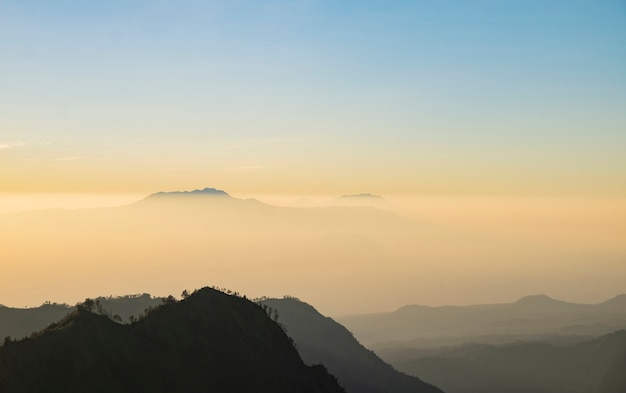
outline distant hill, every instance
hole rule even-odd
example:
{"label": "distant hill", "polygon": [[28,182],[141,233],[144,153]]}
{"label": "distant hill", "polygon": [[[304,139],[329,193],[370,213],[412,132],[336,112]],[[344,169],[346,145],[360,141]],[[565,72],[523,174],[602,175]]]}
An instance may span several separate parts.
{"label": "distant hill", "polygon": [[387,207],[387,201],[381,196],[369,193],[360,193],[362,194],[347,195],[343,195],[327,203],[328,205],[333,206],[342,206],[349,207],[368,206],[382,208]]}
{"label": "distant hill", "polygon": [[[11,308],[0,305],[0,340],[8,336],[17,339],[25,337],[32,333],[43,329],[75,309],[75,307],[65,304],[47,303],[38,307],[30,308]],[[162,302],[162,298],[156,297],[152,297],[148,294],[142,294],[140,295],[131,295],[115,297],[100,297],[93,299],[100,303],[105,311],[113,315],[119,315],[123,321],[127,321],[131,315],[137,317],[142,314],[146,309],[160,305]]]}
{"label": "distant hill", "polygon": [[72,310],[70,306],[62,304],[45,304],[35,308],[11,308],[0,305],[0,341],[6,337],[19,338],[27,336],[31,333],[42,329],[54,322],[60,319]]}
{"label": "distant hill", "polygon": [[606,301],[599,304],[599,306],[609,309],[626,309],[626,294],[620,294]]}
{"label": "distant hill", "polygon": [[360,341],[377,349],[388,347],[414,347],[436,345],[438,340],[442,343],[460,343],[486,336],[505,336],[564,335],[595,336],[626,328],[626,298],[622,295],[603,303],[595,304],[579,304],[560,301],[544,295],[534,295],[525,297],[513,303],[460,306],[448,306],[434,307],[410,305],[389,313],[367,314],[342,317],[337,320],[351,330]]}
{"label": "distant hill", "polygon": [[438,349],[427,353],[415,353],[413,359],[395,362],[395,366],[402,371],[426,378],[444,389],[447,393],[592,393],[626,393],[626,331],[623,330],[580,343],[565,345],[556,345],[547,343],[527,342],[499,345],[469,344]]}
{"label": "distant hill", "polygon": [[183,191],[161,192],[155,193],[148,196],[147,198],[177,197],[186,196],[184,197],[205,196],[209,196],[230,197],[230,195],[224,191],[213,188],[205,187],[207,188],[190,191]]}
{"label": "distant hill", "polygon": [[442,391],[416,378],[399,372],[383,361],[375,354],[360,344],[347,329],[332,319],[322,315],[310,305],[293,298],[264,300],[261,303],[278,310],[278,321],[286,326],[288,335],[293,338],[304,361],[309,364],[323,363],[334,376],[335,374],[348,393],[434,393]]}
{"label": "distant hill", "polygon": [[360,340],[375,349],[379,356],[400,370],[424,378],[449,393],[608,393],[626,392],[626,332],[620,329],[626,328],[626,296],[622,295],[598,304],[576,304],[555,299],[545,295],[525,296],[514,303],[432,307],[417,305],[405,306],[394,312],[343,317],[338,319]]}
{"label": "distant hill", "polygon": [[15,393],[46,392],[224,392],[284,392],[339,393],[344,391],[322,366],[306,366],[282,329],[272,321],[261,307],[247,300],[206,288],[181,301],[163,305],[139,321],[128,325],[117,324],[105,316],[94,314],[83,308],[79,308],[57,323],[50,326],[39,335],[16,342],[8,342],[0,348],[0,391]]}
{"label": "distant hill", "polygon": [[363,193],[359,194],[349,195],[344,195],[338,198],[339,199],[343,199],[345,200],[352,199],[350,200],[363,199],[384,200],[381,196],[368,193]]}

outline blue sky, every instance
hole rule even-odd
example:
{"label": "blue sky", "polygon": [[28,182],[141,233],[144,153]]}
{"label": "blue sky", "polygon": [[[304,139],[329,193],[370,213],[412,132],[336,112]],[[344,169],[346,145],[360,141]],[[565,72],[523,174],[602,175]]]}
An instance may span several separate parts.
{"label": "blue sky", "polygon": [[[467,167],[487,173],[486,192],[522,192],[532,178],[554,171],[530,187],[532,194],[548,183],[565,182],[550,193],[577,193],[592,188],[604,194],[626,195],[626,16],[624,1],[264,1],[154,1],[0,1],[0,144],[26,143],[19,154],[0,151],[0,163],[26,168],[25,159],[77,157],[112,161],[112,168],[139,161],[147,164],[145,170],[161,171],[172,165],[192,178],[197,168],[207,168],[214,177],[226,176],[219,165],[275,168],[277,175],[266,174],[268,181],[285,181],[287,167],[311,175],[311,187],[325,187],[312,174],[319,163],[325,176],[343,170],[346,177],[372,173],[369,184],[387,191],[395,188],[378,177],[387,171],[397,173],[397,182],[419,182],[422,177],[438,176],[451,183],[468,176]],[[520,179],[514,188],[501,191],[496,185],[516,176]],[[36,168],[22,170],[26,183],[37,184]],[[401,188],[408,192],[439,192],[435,186]],[[15,185],[15,189],[49,190],[42,186]],[[457,186],[452,193],[477,192]],[[379,174],[373,172],[380,161],[385,162]],[[152,190],[157,180],[141,187]]]}

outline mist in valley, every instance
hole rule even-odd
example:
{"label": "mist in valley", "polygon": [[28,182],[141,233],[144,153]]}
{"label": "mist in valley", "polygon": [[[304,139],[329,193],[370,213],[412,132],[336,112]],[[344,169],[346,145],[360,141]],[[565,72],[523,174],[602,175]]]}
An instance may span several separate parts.
{"label": "mist in valley", "polygon": [[[118,207],[38,210],[0,215],[1,259],[14,261],[1,279],[0,291],[5,305],[32,306],[51,300],[72,303],[90,296],[144,292],[165,296],[186,287],[201,287],[208,280],[245,291],[251,296],[294,294],[308,299],[327,314],[336,315],[392,310],[406,304],[444,305],[509,302],[528,294],[545,293],[581,302],[595,302],[619,293],[626,278],[626,267],[618,262],[626,253],[620,234],[626,218],[626,206],[613,201],[607,208],[594,207],[589,200],[579,200],[554,210],[555,200],[493,199],[489,207],[484,200],[413,201],[385,199],[385,208],[371,206],[367,199],[350,206],[333,204],[333,199],[318,207],[293,207],[198,190],[186,193],[158,193]],[[586,263],[593,256],[594,265]],[[568,223],[561,221],[567,213]]]}

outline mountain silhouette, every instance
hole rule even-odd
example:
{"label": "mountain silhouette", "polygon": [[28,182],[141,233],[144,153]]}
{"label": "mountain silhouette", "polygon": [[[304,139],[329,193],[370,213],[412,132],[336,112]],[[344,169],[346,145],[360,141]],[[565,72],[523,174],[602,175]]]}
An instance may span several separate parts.
{"label": "mountain silhouette", "polygon": [[394,312],[345,316],[337,320],[352,331],[361,342],[376,349],[395,347],[418,347],[424,345],[434,345],[439,341],[448,344],[479,340],[481,337],[494,336],[570,335],[596,336],[626,327],[626,297],[620,296],[600,304],[578,304],[557,300],[545,295],[533,295],[524,297],[513,303],[491,304],[463,306],[448,306],[432,307],[417,305],[405,306]]}
{"label": "mountain silhouette", "polygon": [[343,195],[337,199],[384,199],[380,196],[369,193],[360,193],[362,194],[347,195]]}
{"label": "mountain silhouette", "polygon": [[603,307],[610,308],[621,308],[626,309],[626,294],[621,294],[616,296],[601,303],[599,304]]}
{"label": "mountain silhouette", "polygon": [[270,319],[260,306],[247,300],[204,287],[180,302],[171,302],[159,307],[137,322],[127,325],[119,324],[102,315],[97,315],[81,307],[37,335],[17,342],[7,341],[0,349],[0,391],[13,393],[46,392],[253,392],[344,392],[334,377],[327,373],[323,366],[306,366],[280,326]]}
{"label": "mountain silhouette", "polygon": [[186,196],[184,197],[203,196],[211,196],[230,197],[230,195],[224,191],[218,189],[206,187],[207,188],[190,191],[183,191],[161,192],[155,193],[148,196],[147,198],[177,197]]}
{"label": "mountain silhouette", "polygon": [[328,205],[333,206],[355,207],[364,206],[369,206],[379,208],[385,208],[389,207],[386,200],[382,196],[376,195],[369,193],[360,193],[362,194],[347,195],[343,195],[332,200],[328,202]]}
{"label": "mountain silhouette", "polygon": [[416,351],[411,359],[410,353],[403,354],[408,360],[392,362],[396,367],[405,372],[427,378],[449,393],[497,393],[501,392],[514,393],[621,393],[626,392],[626,331],[622,330],[579,343],[562,345],[540,342],[521,342],[502,345],[489,345],[474,343],[423,352]]}
{"label": "mountain silhouette", "polygon": [[562,303],[566,303],[559,300],[557,300],[547,295],[543,294],[537,295],[531,295],[525,296],[516,301],[515,303],[522,304],[547,304]]}
{"label": "mountain silhouette", "polygon": [[417,378],[398,372],[372,352],[359,343],[347,329],[329,317],[325,317],[310,305],[293,298],[263,300],[261,303],[278,310],[278,321],[286,326],[288,335],[295,341],[299,352],[305,362],[309,364],[323,363],[338,379],[348,393],[382,393],[386,392],[401,393],[433,393],[442,392],[437,388],[424,382]]}
{"label": "mountain silhouette", "polygon": [[[30,308],[13,308],[0,305],[0,338],[9,337],[16,339],[26,337],[32,333],[43,329],[77,308],[66,304],[50,303],[46,303],[38,307]],[[161,304],[163,299],[158,297],[153,297],[148,294],[139,294],[115,297],[99,297],[92,300],[99,302],[105,312],[111,315],[117,315],[125,322],[132,316],[136,317],[144,313],[146,309],[152,308]]]}
{"label": "mountain silhouette", "polygon": [[50,324],[60,319],[73,309],[70,306],[61,304],[45,304],[38,307],[32,308],[13,308],[0,305],[0,340],[6,337],[21,338],[26,336],[33,332],[41,330]]}

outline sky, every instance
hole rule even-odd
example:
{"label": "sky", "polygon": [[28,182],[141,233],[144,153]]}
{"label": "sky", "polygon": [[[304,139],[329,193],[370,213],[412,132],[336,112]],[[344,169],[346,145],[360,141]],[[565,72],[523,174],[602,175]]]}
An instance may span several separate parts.
{"label": "sky", "polygon": [[0,183],[1,193],[147,193],[164,190],[216,187],[239,193],[326,195],[364,192],[416,195],[626,196],[626,4],[622,1],[305,1],[70,1],[5,1],[0,1]]}
{"label": "sky", "polygon": [[[406,244],[406,259],[378,261],[351,282],[355,292],[336,301],[345,281],[335,281],[336,292],[319,293],[320,282],[301,277],[299,271],[285,272],[284,282],[265,270],[267,287],[235,270],[206,285],[226,286],[251,295],[296,295],[334,314],[391,309],[409,303],[440,305],[509,301],[536,292],[574,301],[597,302],[626,291],[626,13],[624,0],[318,1],[314,0],[268,1],[133,0],[89,1],[0,0],[0,229],[14,244],[0,244],[0,264],[7,274],[0,282],[0,304],[35,305],[45,300],[74,302],[106,291],[82,262],[96,254],[99,272],[114,281],[119,267],[92,249],[88,240],[73,253],[43,235],[38,240],[26,224],[16,224],[3,213],[45,208],[78,208],[125,205],[158,191],[189,190],[215,187],[236,196],[286,206],[303,201],[324,207],[338,195],[368,193],[384,196],[393,212],[449,233],[420,251]],[[172,244],[145,287],[134,289],[148,264],[129,275],[117,294],[146,290],[163,296],[206,281],[206,273],[189,253],[189,271],[179,273],[173,285],[168,267],[180,244]],[[357,267],[361,241],[350,238],[352,243],[338,254]],[[335,268],[331,259],[319,265],[321,283]],[[277,257],[276,266],[285,266],[299,250]],[[50,278],[53,273],[64,282],[62,293]],[[60,251],[46,260],[45,248]],[[367,298],[376,279],[380,290]],[[149,240],[137,237],[137,242],[148,248]],[[144,251],[130,248],[129,258]],[[66,267],[54,270],[50,260]],[[30,241],[46,245],[40,251]]]}

